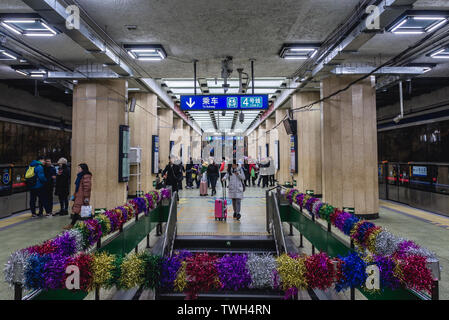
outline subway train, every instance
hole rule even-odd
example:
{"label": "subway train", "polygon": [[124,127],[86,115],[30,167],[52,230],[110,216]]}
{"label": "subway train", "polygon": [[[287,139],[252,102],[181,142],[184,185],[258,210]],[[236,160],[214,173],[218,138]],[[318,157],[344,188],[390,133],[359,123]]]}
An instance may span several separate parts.
{"label": "subway train", "polygon": [[403,163],[393,162],[386,162],[378,164],[379,197],[380,199],[396,201],[411,206],[447,216],[449,216],[449,163],[436,163],[414,162]]}

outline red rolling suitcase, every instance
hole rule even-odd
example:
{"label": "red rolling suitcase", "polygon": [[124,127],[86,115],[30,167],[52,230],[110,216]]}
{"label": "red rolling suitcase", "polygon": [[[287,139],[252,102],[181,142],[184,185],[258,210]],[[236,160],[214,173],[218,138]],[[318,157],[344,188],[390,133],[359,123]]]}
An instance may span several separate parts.
{"label": "red rolling suitcase", "polygon": [[227,188],[223,187],[223,198],[221,199],[216,199],[215,202],[215,220],[224,221],[226,221],[227,217],[227,210],[226,189]]}

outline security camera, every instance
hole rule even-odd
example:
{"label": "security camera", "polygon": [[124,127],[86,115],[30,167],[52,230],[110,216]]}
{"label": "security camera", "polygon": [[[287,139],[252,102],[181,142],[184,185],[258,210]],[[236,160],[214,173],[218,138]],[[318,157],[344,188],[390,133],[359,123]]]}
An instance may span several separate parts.
{"label": "security camera", "polygon": [[222,112],[222,116],[226,116],[226,110],[223,110]]}
{"label": "security camera", "polygon": [[240,112],[239,115],[239,119],[240,123],[243,123],[244,121],[244,116],[243,112]]}
{"label": "security camera", "polygon": [[393,119],[393,120],[395,123],[399,123],[400,121],[403,117],[403,116],[404,115],[400,114]]}

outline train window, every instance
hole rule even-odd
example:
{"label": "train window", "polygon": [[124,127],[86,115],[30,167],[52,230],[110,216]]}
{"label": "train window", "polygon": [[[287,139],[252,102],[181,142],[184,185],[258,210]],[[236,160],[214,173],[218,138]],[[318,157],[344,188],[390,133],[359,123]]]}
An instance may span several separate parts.
{"label": "train window", "polygon": [[434,178],[435,191],[439,193],[449,194],[449,165],[447,166],[437,166],[437,173],[435,177]]}
{"label": "train window", "polygon": [[410,186],[412,188],[430,192],[434,191],[433,181],[432,177],[436,174],[431,165],[411,165],[411,169]]}
{"label": "train window", "polygon": [[395,164],[388,164],[387,181],[388,184],[392,185],[396,185],[398,181],[398,174],[397,165]]}

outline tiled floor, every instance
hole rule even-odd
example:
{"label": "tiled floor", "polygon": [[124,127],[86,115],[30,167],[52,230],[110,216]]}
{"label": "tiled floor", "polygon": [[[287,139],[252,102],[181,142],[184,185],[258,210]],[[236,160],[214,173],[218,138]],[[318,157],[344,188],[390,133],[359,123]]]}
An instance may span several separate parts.
{"label": "tiled floor", "polygon": [[[232,220],[232,204],[228,203],[228,221],[214,221],[214,196],[200,197],[198,189],[189,190],[185,189],[180,192],[180,199],[178,211],[178,234],[183,235],[193,234],[218,235],[261,235],[266,234],[265,217],[265,190],[260,188],[248,188],[245,192],[245,198],[242,202],[241,221]],[[449,299],[449,218],[413,208],[392,202],[380,201],[380,218],[373,222],[379,225],[385,227],[393,233],[411,240],[435,252],[439,258],[442,269],[440,287],[440,299]],[[32,219],[29,212],[0,220],[0,265],[3,266],[11,252],[43,241],[56,236],[69,221],[68,216],[50,218]],[[12,299],[13,292],[4,281],[0,281],[0,299]],[[217,196],[221,196],[222,190],[218,185]]]}
{"label": "tiled floor", "polygon": [[[244,199],[242,200],[241,217],[240,222],[233,219],[233,212],[231,199],[228,199],[228,216],[227,221],[216,221],[214,217],[214,210],[215,198],[222,196],[222,189],[220,184],[217,185],[217,195],[213,197],[209,196],[200,198],[198,189],[184,189],[180,191],[180,200],[178,212],[178,234],[213,233],[217,235],[229,235],[252,234],[257,235],[262,234],[266,234],[266,229],[265,192],[260,188],[247,188],[244,194]],[[208,193],[211,194],[210,188]]]}

